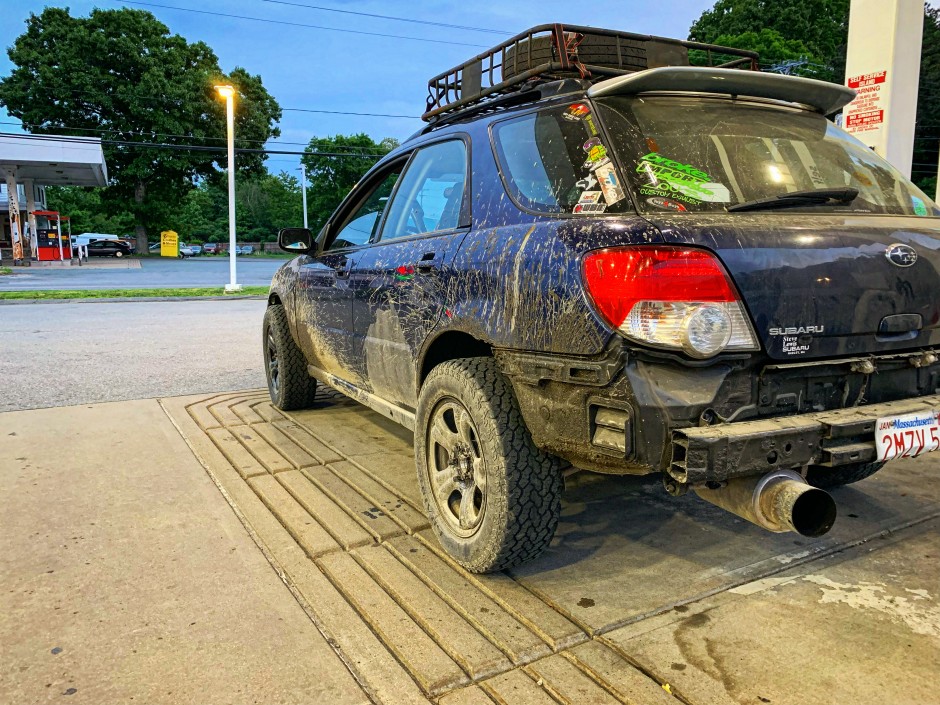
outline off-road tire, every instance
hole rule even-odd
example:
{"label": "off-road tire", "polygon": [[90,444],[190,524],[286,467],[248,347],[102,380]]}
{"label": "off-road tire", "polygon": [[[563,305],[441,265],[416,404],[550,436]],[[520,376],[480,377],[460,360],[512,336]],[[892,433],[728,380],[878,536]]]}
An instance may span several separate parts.
{"label": "off-road tire", "polygon": [[[316,380],[308,375],[307,368],[307,360],[291,336],[286,313],[282,305],[276,304],[268,307],[264,315],[262,340],[266,379],[272,402],[277,408],[287,411],[307,408],[313,404],[316,390]],[[272,372],[270,344],[276,354],[276,375]]]}
{"label": "off-road tire", "polygon": [[[415,454],[419,486],[432,527],[444,549],[460,564],[473,573],[493,572],[518,565],[539,555],[551,542],[560,518],[562,486],[561,464],[558,459],[539,450],[534,444],[524,422],[511,386],[499,370],[493,358],[460,358],[442,363],[431,371],[421,389],[416,413]],[[485,506],[479,525],[471,536],[463,537],[456,534],[441,515],[431,484],[428,451],[431,415],[441,405],[457,400],[469,414],[483,458],[486,485]]]}
{"label": "off-road tire", "polygon": [[869,477],[884,467],[885,462],[880,462],[854,464],[833,468],[810,466],[806,478],[808,483],[815,487],[822,489],[829,489],[854,483]]}

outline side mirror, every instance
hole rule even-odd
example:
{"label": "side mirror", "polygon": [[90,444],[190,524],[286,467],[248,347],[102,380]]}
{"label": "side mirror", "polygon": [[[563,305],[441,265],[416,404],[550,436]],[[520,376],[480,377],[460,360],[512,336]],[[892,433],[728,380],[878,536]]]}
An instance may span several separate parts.
{"label": "side mirror", "polygon": [[311,231],[306,228],[284,228],[279,231],[278,236],[278,245],[280,249],[293,254],[303,254],[308,253],[313,245],[313,237]]}

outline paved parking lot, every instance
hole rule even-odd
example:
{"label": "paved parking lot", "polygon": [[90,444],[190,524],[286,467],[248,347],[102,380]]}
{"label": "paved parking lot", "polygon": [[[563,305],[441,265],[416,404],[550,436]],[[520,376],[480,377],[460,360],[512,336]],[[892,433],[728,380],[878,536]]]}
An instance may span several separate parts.
{"label": "paved parking lot", "polygon": [[366,690],[381,703],[426,702],[428,697],[446,705],[488,703],[801,703],[936,703],[936,675],[940,670],[940,608],[937,601],[940,509],[935,457],[896,463],[865,483],[835,491],[842,519],[828,536],[815,540],[763,531],[692,496],[668,498],[656,480],[575,474],[566,490],[561,528],[547,554],[506,574],[474,577],[447,559],[427,526],[414,476],[411,434],[332,391],[312,410],[286,415],[272,408],[263,391],[209,397],[166,399],[163,406],[274,564]]}
{"label": "paved parking lot", "polygon": [[[0,277],[0,291],[56,289],[166,288],[223,286],[229,282],[229,262],[227,257],[201,256],[187,259],[140,258],[140,269],[105,269],[93,267],[43,267],[15,268],[14,274]],[[248,256],[237,258],[237,281],[243,285],[260,286],[269,286],[273,273],[287,260],[281,259],[253,258]]]}

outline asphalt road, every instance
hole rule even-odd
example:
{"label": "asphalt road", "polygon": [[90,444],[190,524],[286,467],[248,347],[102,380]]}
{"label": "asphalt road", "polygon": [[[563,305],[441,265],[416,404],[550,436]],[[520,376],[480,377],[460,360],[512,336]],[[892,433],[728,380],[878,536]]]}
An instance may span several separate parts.
{"label": "asphalt road", "polygon": [[[223,286],[229,282],[229,262],[227,258],[217,257],[198,257],[184,260],[173,259],[141,258],[141,269],[101,269],[81,267],[48,268],[44,267],[17,268],[14,274],[0,277],[0,291],[10,291],[54,289],[166,288]],[[243,285],[269,285],[273,274],[287,260],[281,259],[253,259],[246,257],[237,259],[237,281]]]}
{"label": "asphalt road", "polygon": [[0,357],[0,412],[25,409],[247,389],[264,386],[260,332],[266,301],[260,300],[207,301],[0,305],[0,337],[3,353]]}

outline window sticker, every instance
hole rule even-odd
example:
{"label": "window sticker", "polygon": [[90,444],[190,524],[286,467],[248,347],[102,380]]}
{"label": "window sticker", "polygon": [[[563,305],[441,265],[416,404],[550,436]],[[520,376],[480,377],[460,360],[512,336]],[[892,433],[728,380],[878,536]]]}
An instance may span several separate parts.
{"label": "window sticker", "polygon": [[605,212],[607,206],[603,203],[579,203],[574,206],[573,213],[577,214],[581,213],[588,214],[599,214]]}
{"label": "window sticker", "polygon": [[687,212],[687,208],[680,202],[666,198],[660,197],[652,197],[645,200],[652,205],[659,208],[671,210],[678,212]]}
{"label": "window sticker", "polygon": [[576,122],[590,115],[590,109],[586,104],[580,103],[569,105],[563,116],[567,120]]}
{"label": "window sticker", "polygon": [[625,198],[625,194],[620,184],[618,176],[613,166],[609,165],[605,165],[597,168],[594,173],[597,178],[607,205],[610,206]]}
{"label": "window sticker", "polygon": [[594,123],[593,116],[589,113],[583,117],[583,121],[590,135],[595,136],[599,133]]}
{"label": "window sticker", "polygon": [[597,185],[597,181],[593,174],[589,174],[588,176],[581,179],[575,183],[575,186],[583,191],[591,190],[593,186]]}
{"label": "window sticker", "polygon": [[928,216],[928,210],[924,201],[918,197],[912,195],[911,198],[914,213],[919,216]]}
{"label": "window sticker", "polygon": [[693,204],[708,202],[726,203],[731,201],[729,189],[722,184],[712,181],[708,174],[690,165],[668,159],[656,153],[650,153],[642,157],[636,168],[637,173],[645,173],[649,179],[649,184],[640,189],[641,194],[655,196],[670,196],[677,198],[681,196],[684,201]]}
{"label": "window sticker", "polygon": [[594,204],[599,203],[602,195],[602,191],[584,191],[581,195],[579,199],[578,204]]}

